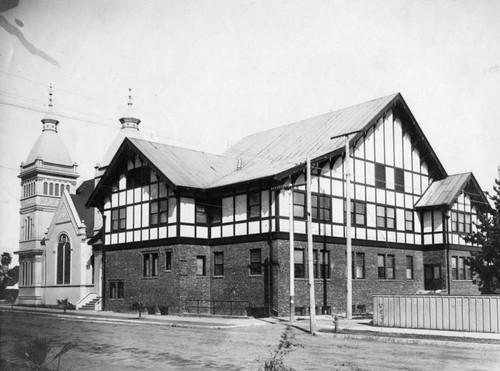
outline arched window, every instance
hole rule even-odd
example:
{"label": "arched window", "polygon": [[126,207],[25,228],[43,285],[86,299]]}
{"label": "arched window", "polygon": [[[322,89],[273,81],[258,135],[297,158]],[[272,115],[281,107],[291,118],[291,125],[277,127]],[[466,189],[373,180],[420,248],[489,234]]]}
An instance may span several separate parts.
{"label": "arched window", "polygon": [[70,284],[71,262],[71,248],[69,239],[66,234],[62,234],[59,238],[58,246],[57,251],[57,284]]}
{"label": "arched window", "polygon": [[59,196],[59,184],[55,184],[55,196]]}
{"label": "arched window", "polygon": [[53,195],[53,183],[50,183],[49,186],[49,195]]}
{"label": "arched window", "polygon": [[46,195],[48,194],[48,186],[47,182],[44,182],[43,185],[43,194]]}

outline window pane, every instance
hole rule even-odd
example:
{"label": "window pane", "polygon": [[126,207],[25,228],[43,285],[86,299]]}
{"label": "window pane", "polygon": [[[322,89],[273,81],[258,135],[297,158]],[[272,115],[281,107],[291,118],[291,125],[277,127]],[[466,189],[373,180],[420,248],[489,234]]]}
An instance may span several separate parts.
{"label": "window pane", "polygon": [[166,251],[168,252],[165,252],[166,261],[165,266],[165,270],[170,270],[173,268],[171,267],[172,261],[172,252],[170,251]]}
{"label": "window pane", "polygon": [[380,164],[375,164],[375,183],[376,187],[383,188],[387,187],[386,186],[386,176],[385,172],[386,170],[384,165]]}
{"label": "window pane", "polygon": [[198,255],[196,263],[197,261],[196,274],[199,275],[205,275],[205,257],[203,256],[199,256]]}

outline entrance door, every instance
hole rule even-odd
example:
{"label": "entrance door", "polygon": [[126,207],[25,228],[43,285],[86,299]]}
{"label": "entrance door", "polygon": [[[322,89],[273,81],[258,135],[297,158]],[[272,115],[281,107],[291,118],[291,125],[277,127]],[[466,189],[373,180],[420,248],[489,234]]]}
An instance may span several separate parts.
{"label": "entrance door", "polygon": [[441,270],[441,264],[425,264],[424,267],[424,290],[437,290],[442,289]]}

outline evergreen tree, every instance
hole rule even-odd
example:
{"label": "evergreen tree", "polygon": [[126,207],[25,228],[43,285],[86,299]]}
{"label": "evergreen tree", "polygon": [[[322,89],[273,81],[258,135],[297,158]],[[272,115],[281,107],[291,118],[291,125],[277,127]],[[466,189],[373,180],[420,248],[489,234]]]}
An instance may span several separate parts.
{"label": "evergreen tree", "polygon": [[482,212],[478,212],[478,218],[477,231],[467,236],[466,241],[474,243],[477,246],[481,247],[481,251],[473,252],[468,260],[474,275],[473,283],[477,284],[482,294],[491,294],[500,293],[500,180],[495,180],[494,195],[489,196],[494,205],[492,209],[486,210]]}

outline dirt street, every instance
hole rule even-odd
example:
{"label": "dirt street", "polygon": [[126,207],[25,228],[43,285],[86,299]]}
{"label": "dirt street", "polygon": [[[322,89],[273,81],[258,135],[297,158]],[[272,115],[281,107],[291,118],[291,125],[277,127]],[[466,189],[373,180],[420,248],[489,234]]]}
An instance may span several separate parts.
{"label": "dirt street", "polygon": [[[283,324],[267,324],[260,326],[225,329],[210,329],[186,328],[146,325],[109,324],[73,321],[16,313],[0,313],[0,354],[3,359],[12,359],[12,349],[21,342],[36,337],[51,337],[55,342],[54,354],[67,341],[77,342],[77,346],[62,357],[61,370],[122,370],[126,369],[183,370],[203,369],[207,370],[257,370],[279,343],[281,334],[287,329]],[[294,343],[300,343],[284,358],[285,364],[298,370],[498,370],[500,365],[500,351],[491,349],[477,350],[465,347],[441,347],[434,345],[411,345],[391,344],[375,341],[345,340],[326,334],[313,337],[293,327],[290,332],[294,337]]]}

